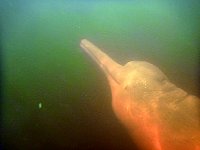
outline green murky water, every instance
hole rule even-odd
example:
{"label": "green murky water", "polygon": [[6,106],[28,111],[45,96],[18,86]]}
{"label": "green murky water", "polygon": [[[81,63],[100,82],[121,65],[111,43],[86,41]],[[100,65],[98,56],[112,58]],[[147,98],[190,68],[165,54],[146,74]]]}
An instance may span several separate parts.
{"label": "green murky water", "polygon": [[112,111],[110,103],[111,98],[109,88],[106,79],[103,74],[90,58],[88,58],[80,48],[79,44],[81,39],[86,38],[90,40],[103,49],[111,56],[119,62],[123,64],[131,60],[144,60],[153,63],[166,73],[169,78],[178,86],[193,94],[198,95],[199,51],[198,43],[199,39],[200,14],[199,10],[200,4],[197,0],[185,1],[179,0],[175,2],[171,0],[153,1],[95,1],[90,0],[86,1],[77,0],[73,1],[62,0],[54,1],[26,1],[21,0],[17,1],[13,0],[7,1],[5,0],[1,2],[1,23],[2,65],[3,88],[2,115],[2,147],[5,149],[72,149],[124,149],[129,150],[136,148],[129,138],[125,130],[117,120]]}

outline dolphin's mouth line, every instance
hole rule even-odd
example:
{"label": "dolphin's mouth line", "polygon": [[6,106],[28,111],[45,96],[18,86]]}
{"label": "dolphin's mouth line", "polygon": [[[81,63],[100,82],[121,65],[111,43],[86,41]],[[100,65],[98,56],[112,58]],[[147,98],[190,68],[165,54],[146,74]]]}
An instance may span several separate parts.
{"label": "dolphin's mouth line", "polygon": [[79,45],[83,48],[86,53],[88,53],[91,58],[100,66],[103,65],[101,63],[94,53],[90,50],[88,50],[88,48],[82,43]]}
{"label": "dolphin's mouth line", "polygon": [[102,54],[103,52],[91,43],[88,41],[84,39],[84,40],[81,41],[80,45],[89,56],[101,67],[105,74],[109,76],[118,84],[120,84],[119,81],[117,81],[108,69],[105,64],[102,63],[100,59],[100,55],[99,57],[97,53],[98,53],[99,50]]}

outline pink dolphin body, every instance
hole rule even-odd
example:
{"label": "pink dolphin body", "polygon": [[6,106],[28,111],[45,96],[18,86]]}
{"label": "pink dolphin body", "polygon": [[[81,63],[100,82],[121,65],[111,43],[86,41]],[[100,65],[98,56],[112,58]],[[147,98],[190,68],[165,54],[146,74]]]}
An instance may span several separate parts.
{"label": "pink dolphin body", "polygon": [[92,43],[85,39],[83,39],[80,44],[82,48],[86,51],[101,68],[107,77],[112,93],[112,107],[117,117],[120,121],[127,129],[134,142],[143,150],[200,150],[200,99],[187,93],[170,82],[163,72],[159,70],[156,66],[144,61],[132,61],[123,66],[114,61],[106,54]]}

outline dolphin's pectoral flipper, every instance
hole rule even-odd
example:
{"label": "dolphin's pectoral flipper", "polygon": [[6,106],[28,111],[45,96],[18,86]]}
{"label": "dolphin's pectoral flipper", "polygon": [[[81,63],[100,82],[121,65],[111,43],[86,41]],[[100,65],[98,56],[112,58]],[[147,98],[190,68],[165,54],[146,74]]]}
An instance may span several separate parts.
{"label": "dolphin's pectoral flipper", "polygon": [[89,41],[85,39],[81,41],[81,46],[94,60],[102,69],[104,73],[105,73],[110,85],[112,94],[112,106],[116,115],[123,125],[128,129],[129,133],[134,140],[142,149],[147,150],[200,150],[200,118],[199,114],[200,104],[200,99],[187,93],[170,82],[164,73],[157,67],[145,61],[132,61],[123,66],[116,62],[101,50]]}

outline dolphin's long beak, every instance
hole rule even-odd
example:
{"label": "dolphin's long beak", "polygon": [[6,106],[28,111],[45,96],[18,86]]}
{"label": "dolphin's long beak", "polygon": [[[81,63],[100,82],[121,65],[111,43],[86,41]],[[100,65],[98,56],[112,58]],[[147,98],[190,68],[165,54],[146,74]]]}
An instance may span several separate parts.
{"label": "dolphin's long beak", "polygon": [[86,53],[90,55],[95,62],[96,60],[96,62],[102,69],[106,75],[112,77],[118,84],[119,82],[119,80],[116,74],[116,72],[120,72],[117,70],[121,69],[122,66],[113,60],[106,54],[92,43],[89,41],[85,39],[81,40],[80,46],[84,49]]}

